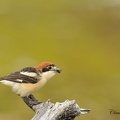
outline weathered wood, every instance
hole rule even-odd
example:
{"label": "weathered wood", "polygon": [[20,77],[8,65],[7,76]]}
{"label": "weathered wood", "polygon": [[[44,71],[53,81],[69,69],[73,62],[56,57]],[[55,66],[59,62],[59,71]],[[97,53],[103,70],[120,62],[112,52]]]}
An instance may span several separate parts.
{"label": "weathered wood", "polygon": [[77,116],[79,116],[81,114],[85,114],[89,112],[91,110],[89,109],[85,109],[81,108],[77,105],[75,100],[70,100],[72,101],[66,100],[65,102],[61,103],[57,102],[54,104],[49,101],[51,100],[49,100],[45,102],[39,102],[39,101],[35,99],[33,95],[28,96],[30,97],[24,97],[23,99],[26,104],[34,111],[35,111],[36,114],[35,115],[32,119],[33,120],[72,120]]}

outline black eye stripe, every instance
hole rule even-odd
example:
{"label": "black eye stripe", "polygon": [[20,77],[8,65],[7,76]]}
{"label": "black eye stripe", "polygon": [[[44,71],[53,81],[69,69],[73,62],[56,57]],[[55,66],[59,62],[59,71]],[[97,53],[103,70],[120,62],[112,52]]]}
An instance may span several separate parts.
{"label": "black eye stripe", "polygon": [[43,68],[42,71],[43,72],[49,71],[51,69],[45,68]]}
{"label": "black eye stripe", "polygon": [[52,64],[51,65],[46,67],[42,69],[42,72],[45,72],[50,70],[50,69],[56,65]]}
{"label": "black eye stripe", "polygon": [[48,65],[47,69],[51,69],[53,67],[49,66]]}

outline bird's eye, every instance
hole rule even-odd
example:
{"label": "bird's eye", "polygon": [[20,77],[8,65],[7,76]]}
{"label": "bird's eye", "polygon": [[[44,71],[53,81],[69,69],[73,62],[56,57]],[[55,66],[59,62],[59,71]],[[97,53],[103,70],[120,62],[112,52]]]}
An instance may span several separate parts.
{"label": "bird's eye", "polygon": [[50,70],[50,69],[53,67],[49,66],[46,68]]}
{"label": "bird's eye", "polygon": [[51,70],[52,68],[52,66],[48,66],[48,67],[42,69],[43,72],[46,72]]}

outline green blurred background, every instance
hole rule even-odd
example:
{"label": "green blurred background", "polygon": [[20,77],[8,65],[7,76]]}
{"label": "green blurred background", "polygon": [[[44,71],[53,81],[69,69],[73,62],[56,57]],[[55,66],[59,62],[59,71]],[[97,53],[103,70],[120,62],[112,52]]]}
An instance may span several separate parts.
{"label": "green blurred background", "polygon": [[[62,73],[57,75],[51,80],[40,90],[34,94],[36,98],[42,101],[45,101],[50,98],[52,102],[62,102],[68,99],[70,100],[74,99],[78,103],[80,107],[85,108],[90,108],[92,111],[88,114],[77,117],[76,120],[116,120],[120,119],[120,115],[110,115],[109,109],[113,109],[120,112],[119,100],[120,102],[120,1],[116,0],[75,0],[73,1],[67,0],[8,0],[0,0],[0,76],[3,76],[12,72],[28,66],[34,66],[44,61],[49,61],[54,63],[62,69]],[[0,120],[30,120],[34,116],[34,112],[22,101],[22,99],[12,92],[10,88],[1,84],[0,85]]]}

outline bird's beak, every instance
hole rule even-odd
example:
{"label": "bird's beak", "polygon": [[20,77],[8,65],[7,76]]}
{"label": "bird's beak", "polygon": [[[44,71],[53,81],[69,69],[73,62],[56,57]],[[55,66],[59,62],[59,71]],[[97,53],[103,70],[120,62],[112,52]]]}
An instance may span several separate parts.
{"label": "bird's beak", "polygon": [[62,71],[60,70],[62,69],[58,68],[57,67],[56,72],[60,73]]}
{"label": "bird's beak", "polygon": [[52,70],[57,72],[58,73],[62,72],[61,71],[61,69],[55,66],[55,68],[54,66]]}

